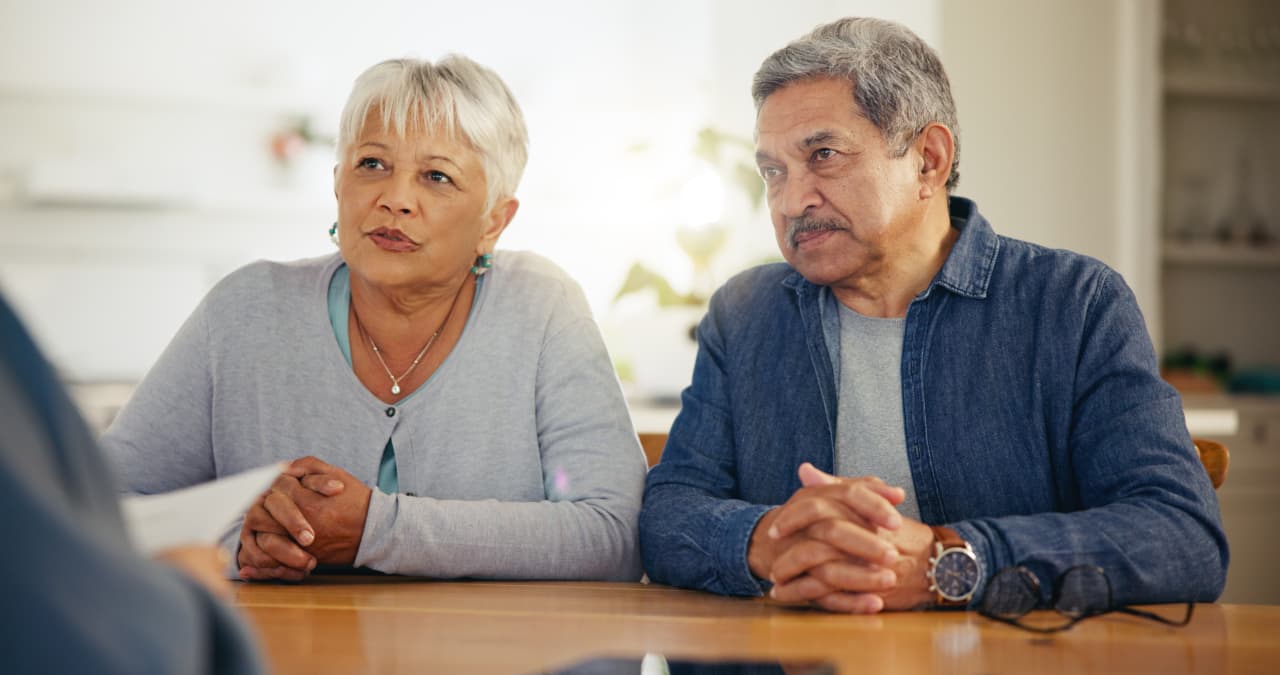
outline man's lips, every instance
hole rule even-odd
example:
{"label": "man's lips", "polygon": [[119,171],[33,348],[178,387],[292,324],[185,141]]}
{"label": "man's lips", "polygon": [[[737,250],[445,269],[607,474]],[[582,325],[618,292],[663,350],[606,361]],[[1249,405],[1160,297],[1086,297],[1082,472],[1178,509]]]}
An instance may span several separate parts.
{"label": "man's lips", "polygon": [[806,247],[806,245],[816,245],[821,243],[837,230],[832,229],[825,229],[821,230],[814,230],[797,233],[793,236],[794,247],[798,249]]}
{"label": "man's lips", "polygon": [[415,250],[420,246],[403,232],[394,228],[381,227],[366,234],[370,240],[381,249],[394,252],[406,252]]}

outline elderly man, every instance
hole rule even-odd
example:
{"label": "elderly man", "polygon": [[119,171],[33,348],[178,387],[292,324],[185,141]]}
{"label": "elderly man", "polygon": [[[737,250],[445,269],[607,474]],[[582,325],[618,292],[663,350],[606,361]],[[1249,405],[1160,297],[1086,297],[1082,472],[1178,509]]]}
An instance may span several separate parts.
{"label": "elderly man", "polygon": [[653,581],[735,595],[762,595],[848,612],[978,604],[995,572],[1018,565],[1038,579],[1046,601],[1065,572],[1083,565],[1099,567],[1112,588],[1111,605],[1215,599],[1223,586],[1229,555],[1213,489],[1194,452],[1176,392],[1159,378],[1151,342],[1134,297],[1119,275],[1094,259],[998,236],[971,201],[949,195],[958,178],[958,127],[949,83],[935,52],[910,31],[889,21],[853,18],[825,25],[767,58],[755,76],[757,158],[784,264],[765,265],[738,275],[717,292],[698,330],[699,357],[660,463],[648,476],[640,527],[644,564]]}

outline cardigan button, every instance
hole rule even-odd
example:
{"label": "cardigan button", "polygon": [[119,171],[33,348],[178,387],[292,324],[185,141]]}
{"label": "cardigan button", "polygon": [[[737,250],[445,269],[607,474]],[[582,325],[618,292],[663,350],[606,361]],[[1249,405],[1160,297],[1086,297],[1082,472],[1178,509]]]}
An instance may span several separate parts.
{"label": "cardigan button", "polygon": [[395,416],[396,412],[396,407],[387,407],[385,411],[386,416],[390,418]]}

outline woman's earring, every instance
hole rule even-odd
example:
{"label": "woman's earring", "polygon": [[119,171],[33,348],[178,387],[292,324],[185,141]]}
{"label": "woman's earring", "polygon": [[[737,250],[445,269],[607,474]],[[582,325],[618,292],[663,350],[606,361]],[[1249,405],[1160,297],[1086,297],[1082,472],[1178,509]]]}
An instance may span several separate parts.
{"label": "woman's earring", "polygon": [[482,276],[491,269],[493,255],[489,253],[485,253],[477,256],[475,263],[471,268],[471,272],[477,279]]}
{"label": "woman's earring", "polygon": [[337,234],[338,227],[338,223],[335,221],[329,230],[329,236],[331,240],[335,246],[339,245],[339,240]]}

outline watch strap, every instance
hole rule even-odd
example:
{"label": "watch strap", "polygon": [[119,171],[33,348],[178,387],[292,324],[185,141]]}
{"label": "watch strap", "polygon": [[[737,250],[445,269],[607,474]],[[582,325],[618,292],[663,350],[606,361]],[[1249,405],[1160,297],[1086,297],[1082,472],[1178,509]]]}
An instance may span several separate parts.
{"label": "watch strap", "polygon": [[952,548],[965,548],[968,544],[956,531],[951,528],[944,526],[936,525],[930,527],[936,542],[941,545],[941,550]]}

